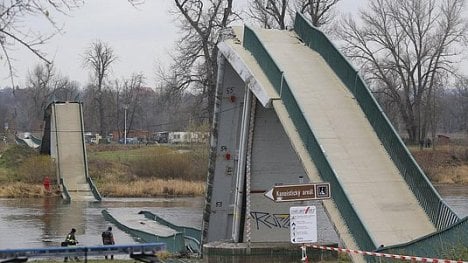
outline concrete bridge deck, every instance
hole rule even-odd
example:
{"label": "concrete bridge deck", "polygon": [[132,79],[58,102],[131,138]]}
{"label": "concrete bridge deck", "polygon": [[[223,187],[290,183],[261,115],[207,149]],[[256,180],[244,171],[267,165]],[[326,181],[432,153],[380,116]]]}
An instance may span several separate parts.
{"label": "concrete bridge deck", "polygon": [[[304,45],[294,32],[270,30],[254,29],[256,34],[286,78],[290,88],[308,124],[317,138],[338,178],[359,217],[367,229],[375,244],[391,245],[410,241],[435,231],[435,228],[389,156],[354,97],[319,54]],[[249,69],[255,80],[250,80],[257,82],[256,89],[251,89],[264,106],[281,103],[277,94],[255,61],[242,46],[242,36],[232,41],[224,42],[238,59],[237,63],[245,64],[238,67]],[[284,111],[277,114],[282,123],[292,125]],[[310,157],[303,152],[297,152],[305,164]],[[295,127],[283,127],[286,131],[295,129]],[[231,64],[235,59],[229,57]],[[311,175],[311,180],[315,179],[315,175]]]}
{"label": "concrete bridge deck", "polygon": [[51,149],[56,150],[51,152],[57,160],[57,170],[58,174],[63,180],[71,199],[76,201],[83,200],[90,201],[95,200],[87,180],[87,166],[86,153],[83,135],[82,124],[81,108],[79,103],[54,103],[53,108],[51,131]]}
{"label": "concrete bridge deck", "polygon": [[268,30],[258,30],[258,35],[278,65],[282,69],[292,91],[309,125],[318,139],[349,198],[354,205],[356,211],[377,244],[395,244],[408,241],[433,232],[435,228],[387,153],[354,97],[329,67],[322,57],[301,43],[294,33]]}

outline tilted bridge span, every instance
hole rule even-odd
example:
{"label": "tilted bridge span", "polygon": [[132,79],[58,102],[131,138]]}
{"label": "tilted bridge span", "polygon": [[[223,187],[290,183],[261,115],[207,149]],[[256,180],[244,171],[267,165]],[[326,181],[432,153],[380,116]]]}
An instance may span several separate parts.
{"label": "tilted bridge span", "polygon": [[[456,225],[466,230],[466,220],[461,220],[445,203],[412,157],[358,73],[324,34],[309,24],[301,15],[297,15],[293,31],[258,29],[247,27],[233,29],[229,38],[219,44],[217,96],[214,119],[214,135],[211,142],[212,151],[208,179],[203,232],[204,243],[226,240],[236,243],[275,242],[289,242],[289,206],[314,204],[323,208],[339,237],[339,243],[345,247],[373,251],[378,249],[390,251],[394,248],[404,248],[410,253],[428,255],[440,252],[440,241],[422,247],[414,240],[443,239],[458,244],[468,244],[467,237],[455,238],[455,231],[442,231]],[[323,181],[331,183],[332,200],[286,203],[275,203],[265,197],[264,193],[276,185],[283,185]],[[319,234],[319,242],[326,242],[327,238]]]}
{"label": "tilted bridge span", "polygon": [[44,133],[40,150],[42,154],[50,154],[55,161],[56,166],[57,182],[59,182],[63,198],[69,201],[86,201],[101,200],[101,197],[93,182],[88,174],[86,147],[84,137],[84,129],[82,109],[82,102],[53,102],[47,107],[44,118],[45,120]]}

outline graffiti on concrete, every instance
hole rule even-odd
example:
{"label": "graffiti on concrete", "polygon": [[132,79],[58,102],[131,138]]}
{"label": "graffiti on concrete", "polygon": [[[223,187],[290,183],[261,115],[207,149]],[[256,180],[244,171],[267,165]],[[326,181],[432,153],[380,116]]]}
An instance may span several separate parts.
{"label": "graffiti on concrete", "polygon": [[274,229],[276,228],[281,229],[285,228],[287,229],[289,228],[290,220],[290,215],[288,214],[272,214],[267,212],[253,211],[249,214],[251,214],[252,219],[255,223],[256,229],[258,230],[265,227],[269,229]]}

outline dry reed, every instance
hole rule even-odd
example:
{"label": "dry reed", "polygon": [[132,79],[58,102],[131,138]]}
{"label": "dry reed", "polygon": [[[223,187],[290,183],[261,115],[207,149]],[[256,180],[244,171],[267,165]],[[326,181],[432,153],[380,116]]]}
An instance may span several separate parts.
{"label": "dry reed", "polygon": [[0,198],[36,198],[48,196],[58,196],[54,186],[51,193],[47,192],[41,184],[32,184],[20,182],[11,182],[7,184],[0,187]]}
{"label": "dry reed", "polygon": [[204,192],[204,183],[191,181],[179,180],[147,179],[149,180],[139,180],[126,183],[117,181],[108,182],[99,186],[99,191],[103,196],[124,197],[144,197],[167,196],[201,196]]}
{"label": "dry reed", "polygon": [[463,146],[451,145],[443,145],[441,146],[437,146],[436,150],[428,149],[421,150],[414,148],[410,149],[416,160],[432,182],[439,183],[454,184],[452,183],[463,184],[468,184],[468,148]]}

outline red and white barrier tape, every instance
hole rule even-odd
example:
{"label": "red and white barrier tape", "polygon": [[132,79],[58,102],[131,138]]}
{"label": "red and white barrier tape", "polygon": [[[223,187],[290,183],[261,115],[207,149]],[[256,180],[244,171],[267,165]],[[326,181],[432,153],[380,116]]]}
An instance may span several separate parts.
{"label": "red and white barrier tape", "polygon": [[[329,247],[316,245],[303,245],[302,248],[304,252],[305,247],[312,247],[318,249],[325,250],[334,251],[352,254],[357,254],[371,256],[381,257],[395,259],[411,261],[416,262],[441,263],[468,263],[467,261],[459,260],[438,259],[436,258],[428,258],[412,256],[408,256],[391,254],[375,252],[362,251],[358,250],[349,249],[333,247]],[[303,256],[303,260],[307,260],[307,256]]]}

